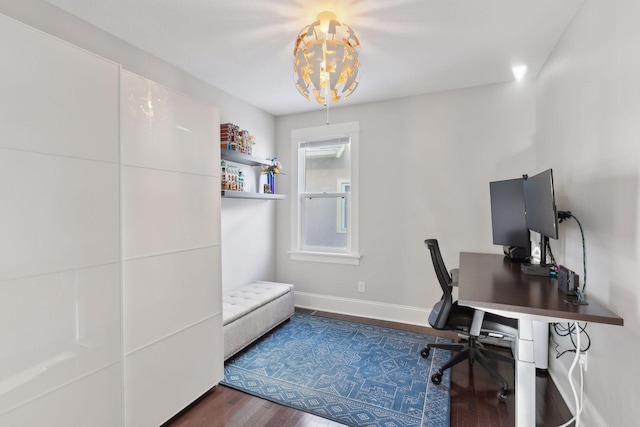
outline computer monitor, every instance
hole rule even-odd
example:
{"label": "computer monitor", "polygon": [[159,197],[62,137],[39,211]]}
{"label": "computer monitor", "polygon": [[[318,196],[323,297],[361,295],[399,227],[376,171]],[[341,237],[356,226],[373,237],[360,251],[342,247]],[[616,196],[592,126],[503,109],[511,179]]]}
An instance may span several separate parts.
{"label": "computer monitor", "polygon": [[552,168],[533,176],[524,178],[524,192],[526,215],[526,222],[527,228],[550,238],[558,239],[558,222],[554,191],[553,176]]}
{"label": "computer monitor", "polygon": [[[553,174],[552,169],[549,169],[531,177],[524,176],[524,194],[525,200],[526,222],[528,229],[537,232],[541,234],[540,251],[541,255],[540,266],[546,266],[546,251],[549,238],[558,239],[558,222],[554,191]],[[541,274],[545,274],[543,270]]]}
{"label": "computer monitor", "polygon": [[524,182],[523,178],[505,180],[490,182],[490,193],[493,243],[497,245],[501,245],[505,246],[504,250],[506,255],[513,259],[522,259],[527,258],[530,254],[530,234],[526,224],[524,190]]}

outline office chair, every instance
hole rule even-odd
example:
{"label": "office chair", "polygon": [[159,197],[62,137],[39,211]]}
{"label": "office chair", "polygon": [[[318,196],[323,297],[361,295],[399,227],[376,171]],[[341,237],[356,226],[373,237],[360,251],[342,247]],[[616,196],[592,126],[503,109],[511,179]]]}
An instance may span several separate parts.
{"label": "office chair", "polygon": [[517,320],[508,318],[459,305],[453,301],[452,293],[453,281],[445,265],[436,239],[428,239],[424,241],[430,252],[435,272],[443,292],[442,298],[434,306],[429,317],[429,323],[434,329],[454,331],[468,336],[468,342],[457,344],[443,344],[439,343],[429,344],[421,351],[422,357],[428,358],[431,348],[438,348],[457,352],[431,376],[431,381],[435,384],[440,384],[444,371],[461,362],[468,359],[470,364],[477,361],[494,377],[501,381],[502,387],[498,392],[497,397],[502,402],[506,401],[508,393],[508,383],[488,361],[487,357],[505,361],[514,362],[513,358],[486,348],[479,341],[480,337],[495,336],[503,337],[508,336],[517,337]]}

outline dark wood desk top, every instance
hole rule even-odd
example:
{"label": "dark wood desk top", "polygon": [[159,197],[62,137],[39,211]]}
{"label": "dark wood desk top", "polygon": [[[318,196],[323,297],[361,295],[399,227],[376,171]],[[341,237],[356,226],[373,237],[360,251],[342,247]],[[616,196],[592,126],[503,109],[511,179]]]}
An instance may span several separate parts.
{"label": "dark wood desk top", "polygon": [[458,304],[481,308],[499,310],[535,316],[542,316],[570,321],[593,322],[623,326],[623,319],[596,301],[586,299],[589,305],[578,305],[565,302],[565,299],[576,299],[566,295],[558,290],[556,280],[547,277],[526,275],[520,271],[520,264],[511,262],[502,255],[473,253],[460,253]]}

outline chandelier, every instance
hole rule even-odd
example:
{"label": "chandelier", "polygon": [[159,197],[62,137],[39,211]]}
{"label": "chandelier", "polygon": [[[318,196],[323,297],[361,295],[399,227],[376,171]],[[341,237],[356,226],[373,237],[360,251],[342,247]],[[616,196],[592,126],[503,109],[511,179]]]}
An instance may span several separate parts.
{"label": "chandelier", "polygon": [[359,41],[354,32],[348,25],[338,22],[334,13],[326,10],[317,15],[317,20],[303,29],[297,37],[294,49],[294,78],[297,89],[306,98],[310,100],[311,92],[317,102],[328,108],[329,103],[337,103],[342,97],[346,98],[354,91],[359,82],[358,75],[359,60],[356,49],[359,45]]}

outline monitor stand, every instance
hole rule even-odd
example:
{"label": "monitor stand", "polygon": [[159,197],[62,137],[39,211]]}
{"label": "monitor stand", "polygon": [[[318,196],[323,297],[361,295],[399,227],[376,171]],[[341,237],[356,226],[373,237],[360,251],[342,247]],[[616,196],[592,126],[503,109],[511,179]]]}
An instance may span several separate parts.
{"label": "monitor stand", "polygon": [[543,276],[550,277],[552,270],[553,266],[550,264],[546,264],[546,256],[547,252],[546,250],[548,243],[548,237],[541,234],[540,251],[540,263],[538,264],[524,263],[521,265],[521,269],[524,274],[529,275]]}
{"label": "monitor stand", "polygon": [[531,252],[530,247],[507,246],[503,246],[503,251],[505,255],[510,261],[515,262],[524,262],[531,256]]}

